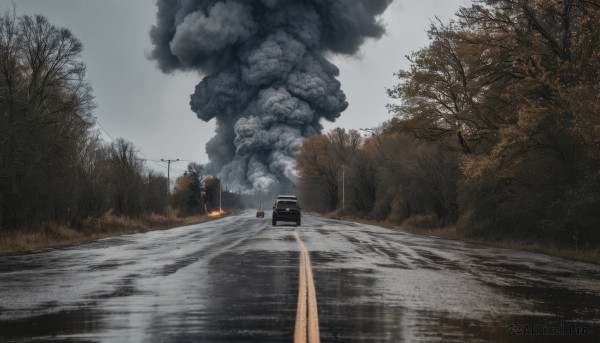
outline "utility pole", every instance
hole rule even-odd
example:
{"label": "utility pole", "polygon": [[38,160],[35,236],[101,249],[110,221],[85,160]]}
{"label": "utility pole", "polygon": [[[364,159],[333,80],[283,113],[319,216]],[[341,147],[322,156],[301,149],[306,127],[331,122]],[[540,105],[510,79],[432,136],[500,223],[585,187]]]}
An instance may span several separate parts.
{"label": "utility pole", "polygon": [[345,210],[345,165],[342,165],[343,181],[342,179],[343,188],[343,210]]}
{"label": "utility pole", "polygon": [[168,164],[168,178],[167,191],[167,195],[170,195],[170,164],[173,163],[180,161],[179,159],[161,159],[162,162],[167,162]]}
{"label": "utility pole", "polygon": [[222,195],[222,187],[221,180],[219,177],[219,186],[220,190],[219,197],[219,212],[222,212],[222,208],[221,204],[222,205],[221,201]]}

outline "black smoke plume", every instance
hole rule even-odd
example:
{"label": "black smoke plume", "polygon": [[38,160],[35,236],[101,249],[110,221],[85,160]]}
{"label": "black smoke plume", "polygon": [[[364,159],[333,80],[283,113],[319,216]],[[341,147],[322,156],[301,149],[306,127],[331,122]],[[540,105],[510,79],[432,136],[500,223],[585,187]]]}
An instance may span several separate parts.
{"label": "black smoke plume", "polygon": [[190,105],[199,118],[207,122],[215,118],[217,122],[216,135],[205,145],[212,169],[220,171],[221,176],[230,186],[259,191],[272,191],[285,188],[295,179],[294,159],[301,146],[303,139],[321,133],[321,118],[334,122],[349,105],[337,79],[340,70],[324,58],[327,53],[355,54],[366,38],[379,38],[385,31],[378,17],[393,0],[158,0],[157,24],[151,29],[151,39],[154,45],[151,56],[165,73],[180,70],[196,70],[205,76],[192,94]]}

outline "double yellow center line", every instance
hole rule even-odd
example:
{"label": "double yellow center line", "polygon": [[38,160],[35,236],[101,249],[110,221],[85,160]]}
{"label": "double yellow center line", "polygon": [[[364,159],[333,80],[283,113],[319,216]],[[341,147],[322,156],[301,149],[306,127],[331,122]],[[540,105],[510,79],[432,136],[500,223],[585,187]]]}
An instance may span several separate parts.
{"label": "double yellow center line", "polygon": [[311,264],[308,251],[299,236],[297,231],[295,231],[295,237],[301,252],[300,258],[298,299],[296,319],[294,339],[294,343],[319,343],[320,339],[316,295]]}

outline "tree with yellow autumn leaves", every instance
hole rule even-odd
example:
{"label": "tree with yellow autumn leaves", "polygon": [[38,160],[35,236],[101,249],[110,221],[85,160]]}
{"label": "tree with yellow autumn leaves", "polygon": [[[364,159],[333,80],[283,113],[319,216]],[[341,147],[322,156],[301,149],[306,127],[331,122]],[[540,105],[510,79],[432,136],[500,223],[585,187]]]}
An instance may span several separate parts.
{"label": "tree with yellow autumn leaves", "polygon": [[[464,233],[478,236],[513,237],[524,240],[545,240],[579,245],[600,243],[600,120],[600,2],[596,0],[482,0],[458,10],[456,18],[448,23],[434,22],[429,31],[430,45],[407,56],[412,66],[397,73],[399,83],[387,91],[394,102],[388,107],[395,117],[385,124],[360,147],[357,159],[364,152],[375,167],[375,181],[378,185],[373,208],[363,206],[366,216],[406,220],[415,216],[426,217],[439,226],[454,223]],[[309,146],[316,142],[325,147],[325,137],[308,139],[298,159],[302,183],[306,181],[304,167]]]}

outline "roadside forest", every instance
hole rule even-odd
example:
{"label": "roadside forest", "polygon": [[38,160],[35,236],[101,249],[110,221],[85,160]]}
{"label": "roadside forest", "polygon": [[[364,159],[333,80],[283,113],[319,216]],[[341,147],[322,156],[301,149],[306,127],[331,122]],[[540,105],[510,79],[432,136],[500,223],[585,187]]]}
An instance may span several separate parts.
{"label": "roadside forest", "polygon": [[[16,16],[13,11],[8,11],[0,16],[0,234],[8,238],[4,245],[13,245],[20,232],[42,232],[42,237],[26,239],[43,241],[62,236],[79,237],[82,230],[102,231],[123,228],[129,231],[156,226],[162,227],[182,223],[179,217],[206,213],[207,209],[215,209],[215,190],[209,187],[208,199],[202,179],[201,168],[192,162],[182,180],[177,181],[176,191],[172,198],[168,197],[167,177],[147,167],[146,158],[131,142],[121,138],[106,143],[101,139],[93,112],[95,105],[91,85],[86,79],[86,67],[81,58],[83,45],[70,31],[53,25],[43,16]],[[12,250],[11,246],[5,249],[0,245],[0,250]]]}
{"label": "roadside forest", "polygon": [[483,0],[458,10],[455,19],[447,23],[433,22],[429,31],[430,45],[408,55],[411,68],[397,72],[398,83],[389,90],[391,119],[364,135],[359,132],[336,129],[326,135],[311,137],[303,145],[297,161],[304,207],[323,212],[340,211],[359,217],[416,227],[454,227],[462,236],[535,242],[539,241],[575,248],[599,249],[600,240],[600,2],[596,0]]}
{"label": "roadside forest", "polygon": [[162,212],[166,205],[167,179],[144,166],[144,161],[133,144],[121,138],[106,144],[100,139],[92,112],[95,107],[92,89],[86,78],[86,67],[81,60],[82,44],[69,30],[51,25],[44,16],[17,16],[7,10],[0,19],[0,230],[23,229],[47,222],[76,226],[88,217],[98,217],[110,211],[116,215],[139,216],[148,212]]}

